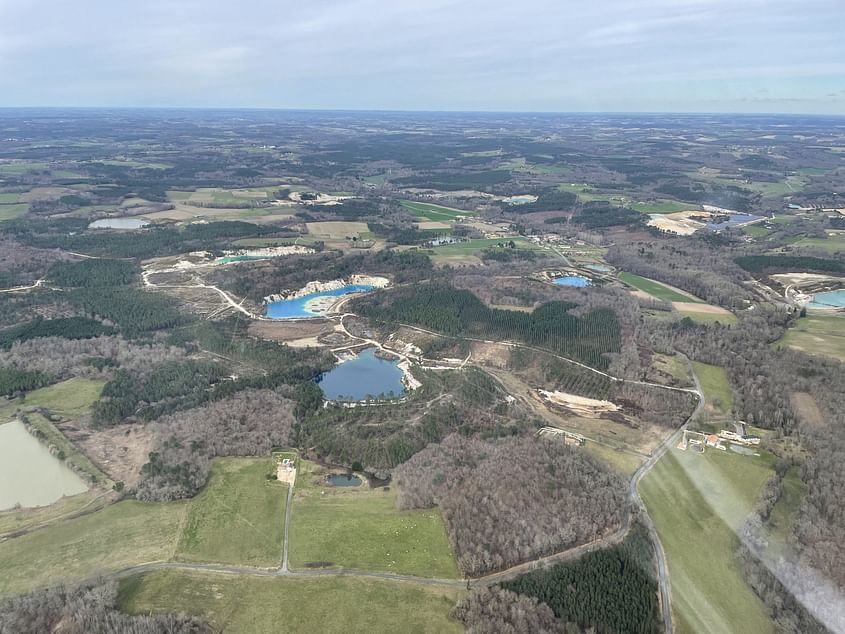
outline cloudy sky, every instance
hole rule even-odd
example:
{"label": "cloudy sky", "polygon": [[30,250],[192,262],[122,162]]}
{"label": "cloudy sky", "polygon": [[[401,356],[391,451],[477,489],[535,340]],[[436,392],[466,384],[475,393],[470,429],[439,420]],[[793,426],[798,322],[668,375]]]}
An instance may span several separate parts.
{"label": "cloudy sky", "polygon": [[0,0],[0,106],[41,105],[84,106],[230,106],[239,107],[449,110],[795,112],[845,114],[845,0],[140,0]]}

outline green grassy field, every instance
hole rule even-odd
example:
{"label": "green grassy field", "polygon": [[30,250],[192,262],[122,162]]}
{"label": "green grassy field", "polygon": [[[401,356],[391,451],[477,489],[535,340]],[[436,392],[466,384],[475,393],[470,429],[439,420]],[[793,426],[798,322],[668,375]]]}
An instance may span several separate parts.
{"label": "green grassy field", "polygon": [[827,238],[815,238],[804,237],[792,243],[793,247],[810,247],[823,250],[830,254],[845,250],[845,233],[829,233]]}
{"label": "green grassy field", "polygon": [[418,217],[434,221],[451,221],[459,217],[472,216],[472,212],[457,209],[429,203],[418,202],[407,200],[401,200],[400,205],[409,210]]}
{"label": "green grassy field", "polygon": [[577,195],[580,202],[587,202],[602,201],[619,205],[623,205],[629,203],[630,199],[626,197],[617,195],[597,193],[586,184],[565,183],[558,186],[558,190],[573,193]]}
{"label": "green grassy field", "polygon": [[27,393],[24,398],[19,400],[19,405],[43,407],[55,413],[71,418],[87,414],[92,405],[100,396],[106,381],[81,378],[71,378],[63,382]]}
{"label": "green grassy field", "polygon": [[767,526],[771,536],[770,547],[778,549],[782,549],[788,540],[793,522],[794,516],[798,509],[806,491],[806,486],[800,477],[800,470],[796,467],[791,467],[783,480],[783,492],[771,512]]}
{"label": "green grassy field", "polygon": [[607,464],[624,474],[628,475],[632,475],[644,460],[644,457],[620,449],[616,449],[603,445],[588,441],[584,446],[585,450],[592,454]]}
{"label": "green grassy field", "polygon": [[134,614],[177,612],[206,617],[217,629],[232,634],[275,634],[279,632],[351,633],[459,633],[463,626],[449,618],[450,610],[463,594],[461,590],[425,587],[416,584],[333,576],[309,579],[238,577],[215,574],[160,571],[122,581],[120,593],[120,608]]}
{"label": "green grassy field", "polygon": [[732,393],[725,369],[721,367],[706,364],[699,362],[693,362],[693,367],[695,372],[698,377],[708,405],[712,406],[717,413],[724,415],[728,415],[731,410],[733,402]]}
{"label": "green grassy field", "polygon": [[437,509],[398,511],[395,507],[395,492],[382,489],[370,489],[365,486],[345,489],[326,486],[320,474],[323,470],[308,461],[300,461],[291,518],[289,552],[291,568],[301,569],[311,562],[329,562],[335,565],[360,569],[401,573],[440,578],[459,578],[457,565],[451,551],[442,518]]}
{"label": "green grassy field", "polygon": [[669,199],[658,199],[650,202],[633,202],[630,206],[636,210],[644,213],[663,214],[694,210],[699,208],[699,204],[684,203]]}
{"label": "green grassy field", "polygon": [[718,322],[722,324],[732,325],[738,322],[737,317],[731,313],[718,313],[697,311],[691,308],[685,307],[677,309],[683,316],[687,316],[697,323],[713,323]]}
{"label": "green grassy field", "polygon": [[182,502],[159,504],[123,501],[86,516],[61,522],[23,536],[0,542],[0,595],[25,591],[36,587],[92,577],[98,573],[113,571],[141,563],[169,560],[173,555],[180,526],[189,504]]}
{"label": "green grassy field", "polygon": [[192,501],[176,551],[176,560],[196,562],[198,561],[277,567],[281,561],[287,484],[265,479],[268,474],[275,472],[275,466],[271,458],[228,458],[214,460],[208,484]]}
{"label": "green grassy field", "polygon": [[189,204],[201,204],[232,205],[248,203],[252,201],[261,201],[271,199],[273,193],[283,186],[274,186],[239,189],[205,188],[198,188],[194,191],[171,190],[167,192],[169,200],[176,202],[181,202]]}
{"label": "green grassy field", "polygon": [[811,315],[799,319],[774,345],[779,347],[783,346],[795,348],[811,354],[831,357],[845,362],[845,316],[817,316]]}
{"label": "green grassy field", "polygon": [[74,496],[62,498],[50,506],[11,510],[0,512],[0,535],[28,530],[34,527],[55,522],[81,511],[92,512],[102,508],[106,505],[107,500],[102,497],[102,490],[91,489],[87,492]]}
{"label": "green grassy field", "polygon": [[702,302],[698,299],[678,292],[656,281],[626,272],[620,272],[618,277],[623,282],[647,293],[660,300],[672,302]]}
{"label": "green grassy field", "polygon": [[14,204],[18,202],[21,194],[15,193],[0,193],[0,205]]}
{"label": "green grassy field", "polygon": [[774,628],[761,601],[744,581],[738,562],[734,555],[738,542],[735,531],[754,506],[763,486],[772,473],[771,459],[711,450],[702,455],[671,449],[641,481],[639,489],[658,532],[667,557],[671,587],[672,606],[678,634],[720,634],[732,632],[772,633]]}
{"label": "green grassy field", "polygon": [[26,213],[29,209],[29,204],[25,203],[19,204],[0,204],[0,221],[8,220],[16,218]]}

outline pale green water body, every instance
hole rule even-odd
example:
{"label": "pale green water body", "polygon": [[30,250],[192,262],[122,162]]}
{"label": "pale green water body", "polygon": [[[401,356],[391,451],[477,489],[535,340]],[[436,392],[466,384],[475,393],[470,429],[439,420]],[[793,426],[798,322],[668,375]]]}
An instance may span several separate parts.
{"label": "pale green water body", "polygon": [[57,458],[51,454],[48,448],[31,435],[19,420],[0,425],[0,510],[12,509],[19,503],[22,507],[34,507],[52,504],[64,496],[75,495],[87,491],[86,483],[73,471]]}

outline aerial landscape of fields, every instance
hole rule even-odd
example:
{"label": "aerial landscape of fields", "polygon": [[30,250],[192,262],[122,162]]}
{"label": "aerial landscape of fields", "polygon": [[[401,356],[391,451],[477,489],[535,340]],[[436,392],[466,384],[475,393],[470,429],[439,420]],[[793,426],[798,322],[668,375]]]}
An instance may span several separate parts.
{"label": "aerial landscape of fields", "polygon": [[845,70],[842,3],[631,0],[486,2],[364,0],[122,3],[0,2],[0,634],[398,634],[845,634]]}

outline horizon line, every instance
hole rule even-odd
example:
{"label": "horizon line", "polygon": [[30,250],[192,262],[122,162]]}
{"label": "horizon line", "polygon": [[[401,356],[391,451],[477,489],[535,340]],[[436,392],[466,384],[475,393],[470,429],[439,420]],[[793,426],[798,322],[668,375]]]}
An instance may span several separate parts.
{"label": "horizon line", "polygon": [[344,113],[426,114],[551,115],[607,115],[622,116],[641,115],[724,116],[751,117],[767,116],[778,117],[818,117],[845,118],[845,113],[777,112],[700,111],[664,110],[476,110],[450,110],[366,108],[319,108],[297,107],[255,106],[189,106],[167,105],[0,105],[0,112],[16,110],[90,110],[160,111],[164,110],[191,111],[241,111],[286,112]]}

